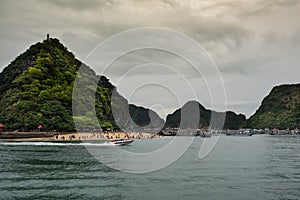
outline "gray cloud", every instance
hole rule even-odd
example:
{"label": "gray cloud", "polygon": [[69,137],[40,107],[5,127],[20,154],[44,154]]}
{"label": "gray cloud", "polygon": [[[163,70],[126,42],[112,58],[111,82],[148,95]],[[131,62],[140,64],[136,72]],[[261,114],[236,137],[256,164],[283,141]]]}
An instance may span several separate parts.
{"label": "gray cloud", "polygon": [[[0,70],[11,62],[16,56],[24,51],[32,44],[44,39],[46,33],[59,38],[78,58],[83,60],[93,47],[112,35],[128,29],[149,26],[168,28],[183,32],[203,45],[217,64],[223,76],[227,92],[228,108],[249,115],[255,111],[263,97],[267,94],[273,85],[298,81],[299,67],[300,27],[299,21],[300,15],[300,0],[259,0],[247,1],[229,0],[195,1],[168,0],[138,1],[133,0],[119,1],[115,0],[103,1],[89,0],[85,1],[75,0],[64,0],[40,1],[36,0],[16,1],[2,0],[0,8],[0,46],[1,50],[0,59]],[[152,52],[141,51],[119,59],[112,66],[109,78],[114,82],[123,73],[137,64],[153,62],[169,65],[175,69],[180,70],[190,81],[194,83],[198,93],[204,93],[205,88],[202,83],[194,74],[189,65],[179,58],[157,52]],[[163,70],[153,71],[147,69],[140,71],[129,76],[142,80],[148,76],[156,76],[166,80],[175,81],[173,74]],[[142,105],[152,107],[147,99],[143,100],[142,96],[148,96],[145,90],[136,101]],[[202,102],[208,107],[210,106],[208,95],[202,95]],[[164,105],[167,106],[168,98],[162,96],[161,99]],[[191,97],[183,92],[178,91],[187,100]],[[176,105],[167,107],[168,111],[176,109]],[[180,88],[180,83],[173,82],[174,87]],[[121,89],[123,96],[128,96],[125,89]],[[215,74],[210,74],[208,78],[215,78]]]}

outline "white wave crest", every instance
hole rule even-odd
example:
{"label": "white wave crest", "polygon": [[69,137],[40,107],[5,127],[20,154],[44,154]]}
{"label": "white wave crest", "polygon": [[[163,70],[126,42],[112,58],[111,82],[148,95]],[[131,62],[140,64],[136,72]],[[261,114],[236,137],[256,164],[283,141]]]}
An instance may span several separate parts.
{"label": "white wave crest", "polygon": [[63,142],[65,143],[57,142],[0,142],[0,145],[9,146],[117,146],[114,144],[109,142],[101,143],[91,143],[85,142],[79,143]]}

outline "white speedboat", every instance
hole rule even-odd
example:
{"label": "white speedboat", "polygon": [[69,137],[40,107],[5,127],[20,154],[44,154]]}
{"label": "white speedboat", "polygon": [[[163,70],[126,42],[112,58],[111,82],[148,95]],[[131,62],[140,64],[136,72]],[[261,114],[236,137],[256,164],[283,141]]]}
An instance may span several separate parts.
{"label": "white speedboat", "polygon": [[116,139],[112,140],[109,142],[115,145],[121,145],[119,146],[123,145],[127,145],[133,142],[133,140],[127,139]]}

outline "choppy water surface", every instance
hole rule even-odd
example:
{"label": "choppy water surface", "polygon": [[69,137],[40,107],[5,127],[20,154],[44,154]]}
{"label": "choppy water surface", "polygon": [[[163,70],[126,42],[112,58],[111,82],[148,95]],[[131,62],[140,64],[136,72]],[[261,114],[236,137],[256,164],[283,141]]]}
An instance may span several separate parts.
{"label": "choppy water surface", "polygon": [[[93,158],[82,144],[31,143],[0,143],[0,199],[7,199],[300,199],[300,136],[274,136],[262,135],[264,136],[236,137],[222,136],[213,150],[206,158],[199,160],[198,154],[203,138],[196,138],[193,144],[181,158],[170,166],[158,171],[144,174],[130,174],[112,169]],[[120,147],[133,152],[145,152],[156,149],[168,143],[169,139],[150,139],[148,140],[136,140],[131,146]],[[119,148],[101,144],[99,145],[91,144],[98,148],[103,148],[103,156],[110,156],[106,148]]]}

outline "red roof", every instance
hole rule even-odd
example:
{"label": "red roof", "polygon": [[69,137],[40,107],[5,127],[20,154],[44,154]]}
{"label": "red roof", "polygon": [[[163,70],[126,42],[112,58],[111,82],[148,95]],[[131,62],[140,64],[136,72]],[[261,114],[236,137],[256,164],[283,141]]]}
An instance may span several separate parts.
{"label": "red roof", "polygon": [[4,128],[5,127],[4,124],[0,123],[0,128]]}

